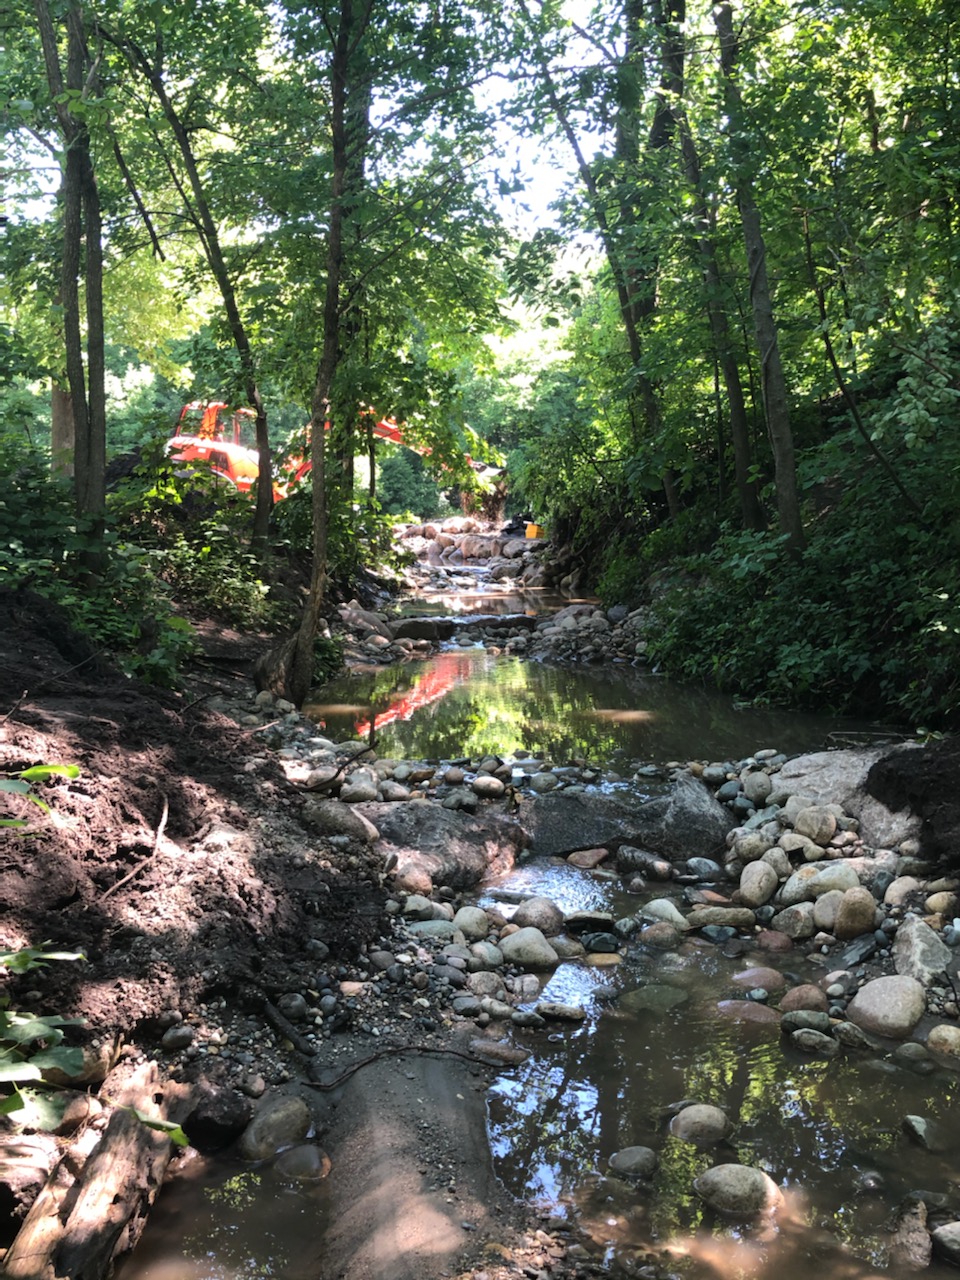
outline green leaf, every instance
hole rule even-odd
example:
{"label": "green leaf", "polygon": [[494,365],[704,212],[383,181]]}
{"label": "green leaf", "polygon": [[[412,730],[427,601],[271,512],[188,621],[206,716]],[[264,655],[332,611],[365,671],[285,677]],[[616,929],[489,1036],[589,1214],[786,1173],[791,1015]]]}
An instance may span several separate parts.
{"label": "green leaf", "polygon": [[75,1047],[59,1046],[38,1051],[30,1055],[30,1063],[43,1071],[54,1069],[61,1071],[68,1076],[76,1076],[82,1071],[84,1063],[84,1055],[82,1049]]}
{"label": "green leaf", "polygon": [[6,1098],[0,1098],[0,1116],[10,1114],[24,1108],[25,1104],[23,1096],[17,1090]]}
{"label": "green leaf", "polygon": [[179,1124],[169,1121],[152,1119],[135,1108],[129,1108],[145,1126],[156,1131],[166,1133],[176,1145],[184,1147],[189,1146],[189,1140]]}
{"label": "green leaf", "polygon": [[81,769],[76,765],[63,765],[56,764],[50,765],[35,766],[21,772],[18,777],[26,781],[31,782],[45,780],[53,776],[61,776],[72,779],[79,777]]}

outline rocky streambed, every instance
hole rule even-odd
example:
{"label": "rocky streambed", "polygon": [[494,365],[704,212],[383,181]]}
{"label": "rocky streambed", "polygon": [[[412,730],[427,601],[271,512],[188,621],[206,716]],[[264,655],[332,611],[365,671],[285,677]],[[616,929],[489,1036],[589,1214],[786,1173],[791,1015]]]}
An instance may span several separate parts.
{"label": "rocky streambed", "polygon": [[[582,1034],[596,1016],[595,1002],[550,998],[551,977],[565,968],[644,972],[646,977],[604,990],[605,1008],[668,1012],[656,974],[691,965],[710,968],[713,954],[734,962],[727,991],[713,1003],[716,1022],[771,1029],[788,1059],[831,1065],[856,1063],[951,1079],[960,1069],[960,1026],[956,985],[960,937],[959,879],[924,848],[922,819],[908,807],[892,812],[874,779],[888,768],[889,748],[819,753],[790,759],[771,747],[739,760],[648,765],[638,761],[632,775],[521,757],[436,762],[377,759],[359,742],[333,743],[261,694],[256,709],[291,781],[314,793],[303,818],[328,840],[363,843],[383,857],[391,925],[365,952],[361,967],[319,1002],[294,991],[285,1007],[317,1044],[335,1034],[337,1012],[345,998],[369,1035],[381,1035],[380,1020],[404,994],[412,998],[404,1016],[460,1035],[480,1060],[520,1065],[559,1037]],[[689,1144],[701,1157],[687,1189],[713,1231],[725,1235],[734,1221],[767,1231],[798,1193],[796,1169],[779,1181],[775,1164],[730,1158],[738,1119],[711,1097],[678,1098],[664,1108],[662,1140]],[[894,1181],[889,1189],[881,1252],[894,1269],[960,1262],[960,1199],[940,1157],[956,1136],[935,1117],[906,1111],[885,1122],[930,1157],[929,1181],[906,1191]],[[560,868],[617,888],[630,902],[625,910],[572,909],[536,890],[498,896],[498,887],[516,864]],[[602,1177],[643,1197],[656,1197],[660,1153],[653,1143],[633,1143],[595,1156]],[[595,1232],[562,1215],[553,1224],[571,1266],[600,1269]],[[643,1265],[665,1268],[670,1249],[649,1244]]]}
{"label": "rocky streambed", "polygon": [[[783,1061],[826,1082],[851,1069],[931,1082],[935,1098],[950,1099],[958,1065],[952,827],[939,824],[952,796],[957,763],[947,752],[937,775],[938,749],[827,753],[790,759],[771,747],[739,760],[619,761],[617,769],[534,756],[404,760],[379,758],[361,741],[336,741],[271,695],[178,701],[151,708],[123,683],[108,704],[102,682],[20,701],[4,728],[7,769],[47,759],[79,759],[82,779],[49,795],[60,818],[34,844],[49,874],[36,875],[36,857],[7,860],[5,944],[12,949],[45,938],[86,949],[86,969],[33,971],[6,984],[14,1007],[82,1015],[83,1074],[70,1077],[64,1114],[4,1127],[3,1187],[14,1219],[35,1197],[67,1145],[108,1133],[130,1074],[191,1093],[186,1127],[194,1152],[215,1152],[235,1141],[253,1189],[242,1216],[270,1241],[281,1210],[295,1204],[302,1217],[283,1226],[287,1253],[260,1256],[257,1274],[330,1274],[365,1280],[675,1273],[675,1228],[650,1225],[664,1203],[684,1199],[684,1222],[721,1243],[747,1238],[763,1252],[797,1228],[796,1187],[814,1176],[750,1135],[750,1056],[740,1095],[707,1071],[689,1078],[657,1057],[683,1006],[677,975],[710,974],[711,988],[697,995],[696,1036],[679,1051],[693,1062],[730,1034],[764,1037]],[[560,1136],[590,1183],[590,1202],[549,1200],[531,1211],[521,1178],[516,1201],[494,1177],[483,1133],[485,1101],[504,1079],[535,1096],[540,1062],[565,1061],[612,1033],[643,1022],[642,1058],[675,1084],[654,1121]],[[952,1259],[960,1210],[944,1145],[957,1139],[940,1104],[885,1116],[887,1135],[910,1143],[909,1182],[856,1162],[882,1230],[884,1266],[935,1266]],[[635,660],[634,620],[613,620],[590,607],[523,632],[604,654]],[[30,644],[10,656],[11,703],[33,678],[23,664]],[[173,1162],[189,1190],[193,1157]],[[499,1168],[524,1157],[515,1140]],[[766,1102],[780,1076],[765,1071]]]}

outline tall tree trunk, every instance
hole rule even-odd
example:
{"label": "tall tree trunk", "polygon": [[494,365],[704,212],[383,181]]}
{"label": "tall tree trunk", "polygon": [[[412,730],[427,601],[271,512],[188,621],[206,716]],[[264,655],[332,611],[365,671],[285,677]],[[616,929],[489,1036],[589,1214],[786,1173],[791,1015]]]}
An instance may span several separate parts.
{"label": "tall tree trunk", "polygon": [[709,209],[703,186],[700,158],[683,104],[678,101],[674,108],[679,132],[684,172],[694,197],[694,217],[698,228],[697,237],[702,271],[706,288],[706,308],[718,365],[722,375],[730,419],[730,434],[734,457],[734,476],[744,529],[761,531],[766,524],[756,485],[750,478],[751,455],[750,434],[739,367],[730,336],[730,328],[722,301],[722,279]]}
{"label": "tall tree trunk", "polygon": [[254,410],[259,469],[253,527],[253,545],[262,550],[266,545],[273,502],[273,471],[266,410],[259,387],[254,354],[219,237],[219,232],[208,199],[188,130],[168,93],[163,77],[163,46],[159,34],[154,63],[144,51],[132,41],[116,41],[136,68],[143,74],[159,104],[176,142],[186,172],[194,207],[189,212],[199,235],[204,254],[219,289],[232,339],[239,359],[246,399]]}
{"label": "tall tree trunk", "polygon": [[358,20],[352,0],[340,0],[340,13],[331,66],[331,107],[332,185],[327,244],[323,323],[323,341],[311,401],[311,474],[313,551],[310,589],[297,634],[274,651],[258,666],[257,684],[282,693],[298,706],[302,705],[312,685],[315,665],[314,649],[326,596],[328,513],[326,486],[326,456],[325,427],[332,417],[336,376],[341,352],[341,292],[343,283],[345,198],[349,165],[346,107],[351,55],[369,20],[369,5]]}
{"label": "tall tree trunk", "polygon": [[[60,293],[63,315],[66,365],[74,427],[74,481],[77,512],[101,524],[105,506],[105,370],[102,294],[103,265],[100,202],[90,151],[90,138],[84,119],[69,109],[71,100],[82,100],[86,91],[85,70],[88,60],[81,9],[74,4],[66,11],[67,59],[64,77],[51,12],[46,0],[33,0],[48,83],[66,148],[61,191],[63,232]],[[84,271],[86,312],[86,368],[79,283]]]}
{"label": "tall tree trunk", "polygon": [[766,265],[766,251],[760,216],[747,166],[746,143],[742,130],[742,100],[735,72],[740,43],[734,34],[730,6],[722,3],[713,12],[720,41],[722,70],[727,113],[731,123],[731,147],[735,167],[734,180],[749,274],[749,289],[761,366],[761,389],[774,462],[779,525],[793,554],[801,553],[805,541],[797,488],[796,467],[786,383],[779,351],[778,335]]}
{"label": "tall tree trunk", "polygon": [[[576,160],[579,175],[587,193],[614,283],[633,369],[633,379],[650,440],[659,438],[663,426],[656,384],[642,368],[642,330],[656,311],[658,264],[641,271],[631,260],[636,246],[623,248],[622,240],[634,241],[643,218],[643,207],[628,197],[623,177],[618,223],[611,221],[604,196],[581,147],[555,83],[542,47],[537,43],[536,56],[550,105]],[[658,35],[661,73],[653,120],[644,146],[653,155],[669,143],[672,126],[671,98],[682,90],[684,47],[678,33],[685,16],[685,0],[654,0],[650,14]],[[622,109],[618,117],[616,154],[623,167],[638,168],[641,150],[636,118],[632,107]],[[628,40],[621,68],[628,68],[631,60],[642,61],[644,30],[647,21],[642,0],[625,0],[625,26]],[[680,510],[673,476],[663,476],[664,490],[671,516]],[[519,1],[531,32],[535,31],[525,0]]]}

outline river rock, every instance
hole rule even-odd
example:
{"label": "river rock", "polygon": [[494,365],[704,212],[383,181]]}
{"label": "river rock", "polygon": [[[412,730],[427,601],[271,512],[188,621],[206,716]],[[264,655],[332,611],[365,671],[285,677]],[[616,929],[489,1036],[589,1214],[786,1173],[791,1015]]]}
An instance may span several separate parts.
{"label": "river rock", "polygon": [[280,1177],[288,1181],[315,1182],[320,1181],[328,1175],[332,1166],[329,1156],[315,1143],[297,1144],[281,1153],[274,1164],[274,1168]]}
{"label": "river rock", "polygon": [[640,872],[649,880],[660,882],[669,881],[673,876],[673,866],[668,860],[651,851],[624,844],[618,849],[616,859],[617,870],[622,873]]}
{"label": "river rock", "polygon": [[686,920],[687,928],[698,929],[710,926],[730,927],[736,929],[751,929],[756,921],[755,913],[746,907],[700,906],[691,911]]}
{"label": "river rock", "polygon": [[622,1011],[630,1014],[643,1013],[663,1014],[688,1000],[687,992],[679,988],[661,984],[653,983],[625,993],[621,996],[617,1006]]}
{"label": "river rock", "polygon": [[819,930],[833,933],[840,905],[844,897],[844,890],[831,890],[817,898],[814,904],[813,914],[814,922]]}
{"label": "river rock", "polygon": [[490,919],[486,912],[480,907],[461,907],[453,918],[454,929],[459,929],[468,942],[482,942],[490,931]]}
{"label": "river rock", "polygon": [[544,1018],[549,1020],[569,1022],[582,1022],[586,1017],[586,1011],[582,1006],[565,1003],[546,1001],[540,1001],[536,1007],[536,1011]]}
{"label": "river rock", "polygon": [[533,927],[548,937],[560,934],[564,928],[564,914],[555,903],[546,897],[536,896],[527,899],[520,903],[512,917],[512,922],[521,927]]}
{"label": "river rock", "polygon": [[742,990],[749,990],[757,988],[762,988],[771,993],[779,992],[784,989],[787,980],[779,970],[764,966],[754,966],[734,974],[731,980],[735,986]]}
{"label": "river rock", "polygon": [[780,1001],[779,1007],[783,1014],[798,1011],[813,1011],[826,1013],[829,1007],[828,999],[820,988],[811,983],[797,985],[786,992]]}
{"label": "river rock", "polygon": [[356,803],[376,800],[378,798],[379,780],[374,770],[366,767],[357,768],[347,776],[340,790],[339,799],[345,803]]}
{"label": "river rock", "polygon": [[927,1047],[931,1052],[960,1058],[960,1027],[954,1024],[939,1024],[931,1029],[926,1041]]}
{"label": "river rock", "polygon": [[857,992],[847,1009],[847,1018],[864,1031],[894,1039],[904,1039],[910,1034],[925,1010],[925,995],[923,986],[911,976],[884,976],[868,982]]}
{"label": "river rock", "polygon": [[701,782],[684,774],[666,795],[650,800],[625,792],[608,794],[560,793],[536,797],[531,803],[525,818],[534,852],[545,855],[563,855],[591,845],[620,843],[635,844],[671,857],[712,856],[723,847],[726,834],[733,824],[730,814]]}
{"label": "river rock", "polygon": [[697,1194],[715,1211],[735,1218],[748,1219],[760,1215],[774,1213],[782,1204],[782,1193],[769,1176],[760,1169],[736,1164],[725,1164],[712,1167],[695,1179],[693,1186]]}
{"label": "river rock", "polygon": [[295,1096],[281,1095],[267,1098],[259,1108],[239,1139],[239,1150],[243,1159],[257,1161],[272,1157],[284,1148],[302,1140],[308,1132],[311,1124],[310,1111],[303,1099]]}
{"label": "river rock", "polygon": [[951,1135],[943,1125],[926,1117],[915,1115],[906,1115],[903,1121],[903,1127],[906,1133],[919,1145],[925,1149],[935,1153],[948,1151],[952,1144]]}
{"label": "river rock", "polygon": [[938,1255],[954,1265],[960,1265],[960,1222],[950,1222],[936,1228],[932,1233],[933,1248]]}
{"label": "river rock", "polygon": [[801,810],[797,815],[794,822],[794,829],[796,833],[810,840],[818,846],[825,847],[837,832],[837,818],[826,806],[815,805]]}
{"label": "river rock", "polygon": [[380,834],[375,824],[368,818],[339,799],[327,799],[310,799],[304,805],[301,811],[302,821],[324,836],[344,835],[365,843],[372,843],[379,839]]}
{"label": "river rock", "polygon": [[779,1023],[780,1017],[777,1011],[764,1004],[750,1000],[720,1000],[716,1007],[721,1016],[731,1021],[774,1025]]}
{"label": "river rock", "polygon": [[668,923],[676,930],[685,931],[688,927],[687,920],[672,901],[666,898],[657,898],[651,900],[643,906],[638,914],[647,919]]}
{"label": "river rock", "polygon": [[762,771],[745,771],[741,776],[742,792],[757,809],[762,808],[773,789],[773,783],[770,775]]}
{"label": "river rock", "polygon": [[670,1121],[669,1131],[674,1137],[704,1150],[715,1145],[730,1134],[732,1126],[727,1116],[720,1108],[707,1104],[695,1103],[680,1110]]}
{"label": "river rock", "polygon": [[566,859],[569,864],[581,869],[590,870],[594,869],[610,857],[610,852],[605,848],[600,847],[576,851],[570,854]]}
{"label": "river rock", "polygon": [[396,874],[398,879],[413,874],[428,877],[430,882],[460,889],[470,888],[488,874],[500,874],[511,869],[519,852],[526,843],[525,833],[514,818],[487,808],[475,816],[419,801],[404,803],[373,803],[360,805],[353,812],[369,821],[379,830],[382,851],[385,857],[396,855]]}
{"label": "river rock", "polygon": [[735,836],[731,851],[734,857],[745,864],[758,860],[772,848],[774,842],[766,835],[758,831],[742,831]]}
{"label": "river rock", "polygon": [[505,783],[499,778],[492,775],[484,774],[475,778],[470,785],[473,792],[482,799],[497,799],[503,796],[506,790]]}
{"label": "river rock", "polygon": [[785,908],[776,914],[771,922],[773,929],[784,934],[791,939],[796,940],[812,937],[816,931],[813,915],[813,903],[805,901]]}
{"label": "river rock", "polygon": [[608,1166],[611,1171],[619,1176],[634,1179],[646,1179],[652,1177],[658,1166],[659,1160],[657,1155],[652,1149],[642,1146],[631,1146],[614,1153],[608,1161]]}
{"label": "river rock", "polygon": [[873,896],[867,888],[859,885],[844,892],[837,909],[835,924],[832,931],[839,940],[849,940],[865,933],[871,932],[876,926],[877,905]]}
{"label": "river rock", "polygon": [[918,917],[908,916],[899,927],[893,945],[893,958],[897,973],[915,978],[925,986],[929,986],[935,976],[948,968],[953,954],[932,928]]}
{"label": "river rock", "polygon": [[540,930],[534,927],[524,927],[500,940],[499,947],[507,964],[515,964],[523,968],[536,969],[553,967],[560,961],[557,953]]}
{"label": "river rock", "polygon": [[680,942],[682,933],[678,928],[666,921],[661,920],[641,930],[637,939],[642,945],[665,951],[673,950]]}
{"label": "river rock", "polygon": [[813,1056],[825,1058],[835,1057],[840,1051],[841,1045],[829,1035],[811,1028],[800,1028],[790,1033],[789,1039],[791,1044],[800,1051]]}
{"label": "river rock", "polygon": [[777,873],[769,863],[762,861],[748,862],[740,876],[739,893],[741,903],[749,908],[762,906],[772,897],[779,883]]}

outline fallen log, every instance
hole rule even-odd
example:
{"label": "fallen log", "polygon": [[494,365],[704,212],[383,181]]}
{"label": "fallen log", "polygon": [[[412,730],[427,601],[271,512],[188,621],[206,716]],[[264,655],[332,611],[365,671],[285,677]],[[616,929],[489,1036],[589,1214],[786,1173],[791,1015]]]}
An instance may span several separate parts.
{"label": "fallen log", "polygon": [[146,1126],[136,1112],[151,1119],[181,1124],[194,1108],[192,1089],[186,1085],[161,1081],[156,1063],[147,1063],[133,1069],[121,1062],[105,1079],[100,1095],[109,1116],[97,1142],[89,1128],[67,1147],[30,1211],[4,1259],[0,1275],[11,1280],[99,1280],[108,1275],[114,1258],[135,1246],[162,1181],[173,1150],[169,1135]]}

